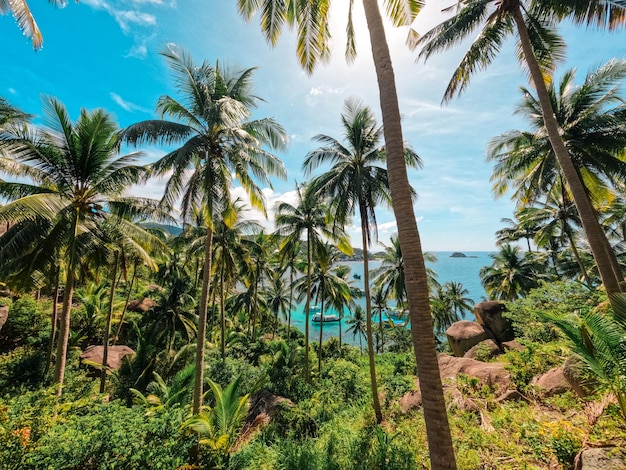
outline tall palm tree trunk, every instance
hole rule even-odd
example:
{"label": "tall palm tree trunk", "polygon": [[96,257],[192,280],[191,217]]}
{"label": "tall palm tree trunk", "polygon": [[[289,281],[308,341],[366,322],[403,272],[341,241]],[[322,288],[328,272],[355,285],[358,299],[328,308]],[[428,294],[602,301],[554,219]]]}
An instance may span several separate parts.
{"label": "tall palm tree trunk", "polygon": [[72,223],[72,237],[69,244],[69,258],[67,266],[66,281],[61,315],[59,327],[59,333],[57,343],[53,383],[58,385],[56,394],[59,398],[62,393],[69,340],[70,328],[70,321],[75,279],[76,249],[76,242],[78,222],[78,208]]}
{"label": "tall palm tree trunk", "polygon": [[369,280],[368,240],[367,233],[367,215],[365,211],[364,205],[360,203],[359,206],[361,218],[362,238],[363,250],[364,286],[366,305],[366,328],[369,366],[371,387],[373,403],[373,407],[378,425],[382,422],[382,413],[378,391],[376,375],[375,359],[375,355],[373,339],[371,304]]}
{"label": "tall palm tree trunk", "polygon": [[404,156],[402,131],[394,73],[381,15],[376,0],[363,0],[379,88],[384,134],[387,153],[387,166],[393,207],[398,227],[398,235],[405,264],[406,288],[413,344],[420,381],[431,464],[433,470],[456,470],[456,462],[444,398],[435,345],[428,293],[427,277],[420,239],[415,218],[406,214],[413,214],[413,205]]}
{"label": "tall palm tree trunk", "polygon": [[318,372],[319,374],[318,381],[321,381],[322,369],[322,357],[323,353],[322,352],[323,336],[324,314],[324,284],[323,279],[320,284],[321,302],[321,310],[319,339],[318,362]]}
{"label": "tall palm tree trunk", "polygon": [[137,261],[133,265],[133,274],[132,274],[126,297],[120,318],[118,327],[115,335],[113,339],[113,344],[116,344],[120,337],[121,331],[130,300],[134,283],[136,278],[137,272]]}
{"label": "tall palm tree trunk", "polygon": [[60,279],[60,267],[57,267],[56,271],[55,280],[55,286],[53,296],[53,300],[51,318],[51,328],[50,339],[44,373],[45,375],[49,372],[52,361],[53,351],[54,353],[56,330],[57,332],[58,310],[58,299]]}
{"label": "tall palm tree trunk", "polygon": [[293,304],[293,294],[294,274],[294,270],[293,265],[290,269],[290,286],[289,309],[288,313],[287,336],[287,344],[291,343],[290,342],[291,336],[291,323]]}
{"label": "tall palm tree trunk", "polygon": [[200,412],[202,403],[204,372],[205,342],[207,325],[208,297],[211,276],[212,262],[212,248],[213,232],[211,228],[207,227],[207,235],[205,245],[205,257],[204,261],[200,304],[199,309],[196,356],[195,361],[195,378],[193,394],[193,404],[192,411],[195,416]]}
{"label": "tall palm tree trunk", "polygon": [[224,298],[225,300],[224,283],[225,285],[224,277],[224,273],[225,267],[223,262],[220,271],[220,326],[221,334],[220,343],[222,359],[226,358],[225,357],[226,331],[225,311]]}
{"label": "tall palm tree trunk", "polygon": [[111,328],[113,313],[113,304],[115,291],[117,283],[117,271],[120,257],[120,253],[118,250],[116,253],[115,261],[112,274],[110,295],[109,296],[109,302],[107,319],[103,341],[103,354],[99,393],[104,393],[106,384],[106,379],[108,363],[109,337],[110,339]]}
{"label": "tall palm tree trunk", "polygon": [[311,261],[312,263],[310,234],[307,230],[307,295],[305,309],[305,381],[310,384],[309,352],[310,311],[311,295]]}
{"label": "tall palm tree trunk", "polygon": [[578,172],[560,135],[558,123],[554,114],[549,95],[542,72],[533,52],[527,28],[523,17],[519,0],[516,0],[511,10],[517,28],[524,57],[530,71],[531,77],[537,92],[548,136],[556,157],[570,189],[584,229],[609,299],[621,291],[619,282],[623,279],[622,273],[616,272],[617,261],[611,261],[615,256],[597,219],[596,214]]}

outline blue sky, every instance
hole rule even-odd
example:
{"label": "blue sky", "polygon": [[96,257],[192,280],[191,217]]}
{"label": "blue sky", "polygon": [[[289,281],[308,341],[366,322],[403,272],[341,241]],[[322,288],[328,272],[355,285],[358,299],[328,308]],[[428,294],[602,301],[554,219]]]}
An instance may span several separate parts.
{"label": "blue sky", "polygon": [[[253,79],[256,93],[266,101],[256,110],[255,117],[275,117],[286,129],[291,138],[288,150],[280,155],[288,170],[288,181],[274,181],[274,189],[265,191],[269,208],[276,200],[293,200],[294,181],[303,181],[301,167],[305,154],[317,146],[310,138],[319,133],[341,138],[340,117],[345,99],[355,97],[371,107],[379,117],[378,92],[361,5],[357,1],[358,60],[348,67],[343,59],[345,15],[341,1],[332,12],[333,58],[309,76],[299,67],[295,55],[295,37],[287,31],[274,49],[267,46],[256,21],[245,23],[236,12],[236,1],[168,0],[81,0],[60,10],[41,0],[31,0],[30,5],[44,36],[44,47],[35,53],[29,41],[21,35],[11,15],[0,16],[2,51],[0,62],[0,95],[30,114],[41,114],[41,95],[53,95],[62,101],[75,118],[81,109],[105,108],[115,115],[121,127],[153,117],[158,96],[175,93],[170,74],[160,52],[171,42],[190,51],[196,62],[216,60],[236,68],[258,67]],[[499,219],[513,216],[513,203],[506,198],[494,200],[490,184],[491,165],[485,162],[485,149],[489,139],[511,129],[525,129],[525,124],[511,112],[521,97],[519,87],[529,85],[515,58],[513,43],[508,44],[487,71],[477,73],[464,94],[443,107],[439,104],[446,85],[464,50],[463,45],[424,62],[415,63],[416,54],[404,46],[405,31],[387,29],[396,74],[405,139],[425,162],[422,170],[410,170],[409,177],[420,196],[414,208],[425,251],[455,250],[472,251],[494,250],[494,232],[503,226]],[[625,32],[611,34],[564,25],[561,31],[568,45],[567,62],[558,69],[577,67],[579,82],[590,69],[613,57],[626,57]],[[430,0],[414,27],[423,33],[440,21],[439,10],[449,3]],[[396,231],[392,212],[381,208],[378,212],[379,238],[384,243]],[[134,192],[159,199],[164,182],[155,180]],[[361,244],[357,219],[350,232],[354,246]],[[146,149],[145,162],[152,161],[163,153],[158,149]]]}

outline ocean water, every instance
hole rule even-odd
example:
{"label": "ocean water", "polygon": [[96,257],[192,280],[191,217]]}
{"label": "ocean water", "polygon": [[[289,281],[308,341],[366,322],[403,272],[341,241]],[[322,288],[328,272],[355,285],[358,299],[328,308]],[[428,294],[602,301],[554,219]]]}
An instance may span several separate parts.
{"label": "ocean water", "polygon": [[[453,258],[449,256],[454,252],[432,252],[437,258],[436,263],[426,263],[431,268],[437,273],[437,281],[442,284],[452,281],[461,283],[468,292],[467,296],[477,303],[488,299],[480,281],[479,272],[483,266],[491,265],[492,260],[489,256],[489,252],[462,252],[468,257],[462,258]],[[364,288],[363,279],[363,261],[354,262],[340,263],[349,265],[352,269],[350,279],[354,285],[362,289]],[[304,332],[305,328],[305,322],[304,303],[300,303],[292,313],[292,325]],[[323,335],[324,341],[331,337],[339,337],[339,322],[326,322],[323,327]],[[349,327],[346,321],[351,312],[344,312],[344,318],[341,323],[342,335],[342,341],[349,344],[358,344],[358,337],[354,339],[352,334],[346,334],[345,330]],[[311,322],[310,329],[310,341],[317,341],[319,337],[320,324]],[[370,272],[381,265],[380,261],[369,261]],[[358,303],[365,309],[365,299],[359,299]],[[467,314],[466,319],[473,320],[473,315]],[[360,279],[352,278],[356,274]]]}

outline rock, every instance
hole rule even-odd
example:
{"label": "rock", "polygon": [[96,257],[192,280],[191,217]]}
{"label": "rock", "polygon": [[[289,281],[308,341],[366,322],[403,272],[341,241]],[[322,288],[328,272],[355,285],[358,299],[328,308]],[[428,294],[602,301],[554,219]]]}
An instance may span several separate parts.
{"label": "rock", "polygon": [[148,298],[143,298],[142,300],[138,299],[131,301],[128,305],[127,310],[135,312],[144,313],[146,312],[156,305],[152,299]]}
{"label": "rock", "polygon": [[510,341],[508,341],[502,342],[502,346],[504,350],[504,351],[513,350],[520,352],[524,350],[525,348],[523,345],[514,340]]}
{"label": "rock", "polygon": [[576,356],[570,356],[563,365],[563,373],[566,380],[577,395],[584,398],[594,393],[597,384],[593,379],[587,376],[584,372],[582,360]]}
{"label": "rock", "polygon": [[422,405],[422,397],[421,390],[419,384],[419,379],[416,379],[416,389],[408,392],[399,399],[399,405],[403,413],[407,413],[411,410],[418,408]]}
{"label": "rock", "polygon": [[438,356],[440,371],[442,379],[453,378],[462,373],[471,377],[478,378],[482,384],[498,388],[501,390],[505,390],[511,387],[510,375],[502,363],[486,363],[463,357],[456,357],[445,354],[441,354]]}
{"label": "rock", "polygon": [[446,331],[446,335],[451,348],[455,356],[461,357],[474,346],[483,341],[492,338],[489,332],[485,330],[482,326],[474,322],[464,320],[452,324]]}
{"label": "rock", "polygon": [[531,385],[544,389],[543,394],[548,397],[555,395],[564,393],[573,389],[564,376],[562,367],[556,367],[543,374],[536,377],[531,381]]}
{"label": "rock", "polygon": [[506,309],[505,305],[496,301],[487,301],[477,304],[474,308],[476,322],[483,326],[486,330],[490,331],[498,343],[514,340],[514,335],[510,321],[508,319],[504,318],[502,314]]}
{"label": "rock", "polygon": [[494,340],[490,339],[487,339],[474,346],[464,354],[463,358],[464,357],[472,359],[476,359],[476,356],[480,353],[484,358],[488,359],[496,356],[502,353],[502,352]]}
{"label": "rock", "polygon": [[[107,364],[109,370],[117,370],[122,364],[122,359],[126,356],[136,353],[129,347],[124,345],[112,345],[108,347]],[[103,358],[103,353],[104,347],[101,345],[93,345],[86,348],[86,349],[80,356],[81,361],[86,362],[91,366],[99,370],[101,369]]]}
{"label": "rock", "polygon": [[588,448],[581,451],[576,458],[575,470],[626,470],[626,456],[623,451],[617,448]]}
{"label": "rock", "polygon": [[453,252],[450,256],[450,257],[457,258],[465,258],[468,256],[461,252]]}
{"label": "rock", "polygon": [[8,318],[9,307],[7,306],[0,306],[0,329],[1,331],[2,327],[6,322]]}
{"label": "rock", "polygon": [[508,390],[505,392],[495,400],[496,403],[500,403],[514,401],[523,401],[528,402],[528,399],[522,395],[519,391],[515,390]]}
{"label": "rock", "polygon": [[250,400],[250,406],[246,417],[244,423],[241,434],[234,447],[239,448],[243,443],[248,442],[257,431],[271,422],[276,415],[278,410],[278,405],[282,403],[291,408],[295,406],[293,402],[287,398],[275,395],[268,391],[263,389],[254,394]]}

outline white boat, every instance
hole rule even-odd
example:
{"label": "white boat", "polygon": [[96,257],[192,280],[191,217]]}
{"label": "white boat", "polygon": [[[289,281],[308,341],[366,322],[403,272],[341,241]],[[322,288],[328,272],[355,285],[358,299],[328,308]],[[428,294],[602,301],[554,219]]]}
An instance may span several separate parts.
{"label": "white boat", "polygon": [[340,319],[339,315],[335,314],[324,314],[322,318],[322,313],[318,313],[313,315],[312,320],[314,322],[335,322],[340,320]]}
{"label": "white boat", "polygon": [[329,314],[327,313],[322,316],[319,306],[310,306],[310,313],[313,313],[312,320],[314,322],[335,322],[340,320],[340,316],[336,314]]}

